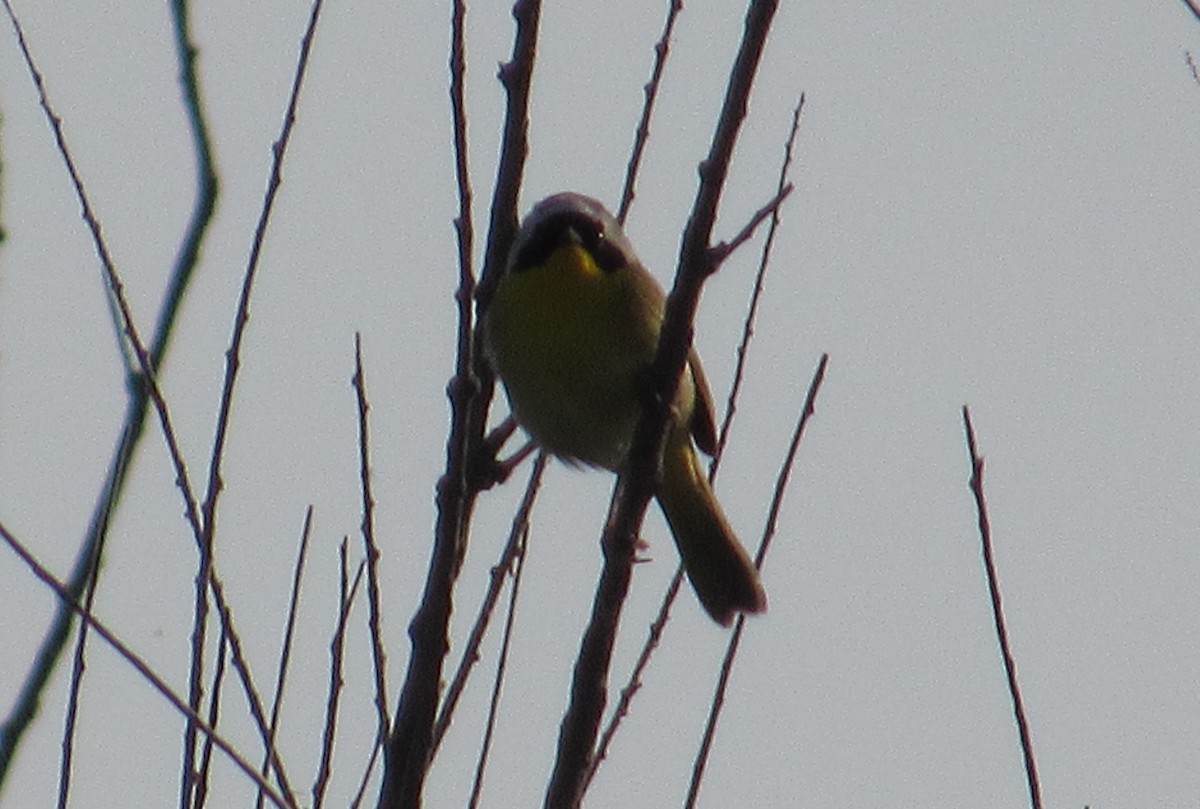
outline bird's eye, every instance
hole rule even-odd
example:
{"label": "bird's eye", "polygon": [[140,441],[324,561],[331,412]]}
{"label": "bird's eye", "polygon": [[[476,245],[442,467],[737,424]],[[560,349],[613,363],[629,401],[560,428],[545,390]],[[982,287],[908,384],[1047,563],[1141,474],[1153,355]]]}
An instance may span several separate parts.
{"label": "bird's eye", "polygon": [[574,243],[585,249],[604,272],[616,271],[628,263],[620,247],[605,236],[602,225],[593,218],[570,212],[550,217],[540,223],[524,241],[518,244],[510,264],[513,271],[519,271],[542,264],[554,251],[568,243]]}
{"label": "bird's eye", "polygon": [[588,248],[599,267],[604,271],[610,273],[615,271],[626,265],[626,259],[619,247],[601,233],[597,235],[597,239]]}
{"label": "bird's eye", "polygon": [[627,263],[625,257],[619,247],[607,238],[600,224],[592,219],[585,219],[572,223],[572,227],[578,235],[582,246],[591,254],[596,263],[603,271],[611,273],[621,268]]}

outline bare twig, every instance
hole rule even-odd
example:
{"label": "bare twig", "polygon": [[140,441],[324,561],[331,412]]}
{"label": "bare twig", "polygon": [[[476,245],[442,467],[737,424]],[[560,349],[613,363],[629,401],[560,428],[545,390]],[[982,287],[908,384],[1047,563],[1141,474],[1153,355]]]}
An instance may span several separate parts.
{"label": "bare twig", "polygon": [[[293,580],[289,601],[284,635],[279,658],[276,682],[269,726],[267,750],[274,749],[277,734],[297,615],[300,590],[311,536],[313,508],[310,504],[305,514],[297,557],[293,570]],[[269,773],[269,756],[264,754],[260,772],[265,778]],[[260,791],[255,807],[262,807],[263,796]]]}
{"label": "bare twig", "polygon": [[[805,428],[814,411],[816,397],[823,382],[829,358],[828,354],[823,354],[811,381],[787,452],[776,481],[775,488],[763,534],[755,559],[756,567],[761,569],[772,540],[776,532],[778,516]],[[731,637],[723,660],[700,747],[695,759],[685,807],[692,809],[695,805],[715,734],[716,726],[720,716],[732,670],[745,626],[745,616],[739,616],[735,629]]]}
{"label": "bare twig", "polygon": [[633,699],[640,690],[644,673],[661,640],[670,616],[670,610],[680,590],[684,575],[684,568],[681,562],[677,567],[660,605],[659,611],[649,628],[648,636],[625,684],[619,693],[618,702],[610,719],[601,735],[595,752],[587,766],[581,789],[586,792],[600,765],[605,759],[618,729],[629,712]]}
{"label": "bare twig", "polygon": [[227,438],[234,391],[240,367],[240,352],[249,318],[249,306],[267,229],[282,180],[282,166],[296,118],[299,97],[305,76],[323,0],[313,0],[308,25],[301,42],[299,56],[279,138],[272,145],[273,160],[263,201],[255,228],[235,315],[235,323],[229,347],[226,351],[226,368],[219,405],[217,424],[210,460],[207,490],[203,507],[205,535],[210,542],[215,530],[215,515],[218,497],[222,489],[221,468]]}
{"label": "bare twig", "polygon": [[[480,448],[494,381],[484,358],[475,350],[478,340],[470,306],[472,290],[468,255],[461,252],[468,243],[460,226],[460,286],[455,296],[459,307],[458,344],[455,375],[448,386],[453,420],[447,443],[447,466],[436,487],[437,519],[432,557],[422,600],[409,627],[412,651],[387,749],[379,805],[383,809],[404,809],[418,805],[431,755],[433,727],[444,659],[448,651],[448,629],[452,608],[452,589],[466,545],[468,520],[478,491]],[[500,69],[500,79],[508,94],[509,102],[482,279],[475,293],[481,313],[486,307],[485,291],[495,284],[516,230],[516,202],[527,149],[529,87],[536,48],[541,3],[537,0],[519,0],[513,10],[517,25],[513,59]],[[465,152],[458,158],[465,162]]]}
{"label": "bare twig", "polygon": [[[273,158],[267,187],[256,226],[235,314],[235,323],[229,347],[226,351],[226,369],[221,391],[213,446],[210,454],[207,487],[202,509],[203,525],[194,609],[189,700],[197,706],[202,695],[203,654],[208,612],[206,588],[212,587],[221,619],[226,621],[232,613],[219,597],[220,589],[213,574],[213,544],[215,535],[218,498],[223,486],[221,473],[235,386],[241,359],[241,347],[249,317],[249,305],[264,240],[278,190],[282,182],[282,166],[296,118],[299,96],[305,75],[323,0],[313,0],[309,20],[301,45],[280,135],[272,146]],[[258,695],[252,692],[252,680],[235,645],[234,662],[249,700],[264,739],[269,735],[263,719]],[[185,732],[185,763],[190,763],[194,744],[194,731],[190,726]],[[231,638],[236,638],[236,633],[230,631]]]}
{"label": "bare twig", "polygon": [[[777,209],[772,214],[772,220],[761,253],[753,290],[743,325],[743,334],[738,346],[735,370],[724,416],[718,435],[717,447],[709,477],[715,477],[731,430],[744,377],[749,346],[753,336],[757,313],[763,290],[766,272],[780,221]],[[785,142],[784,155],[779,174],[778,187],[780,194],[787,185],[805,99],[803,93],[793,111],[791,128]]]}
{"label": "bare twig", "polygon": [[489,588],[482,601],[474,624],[466,642],[455,674],[447,690],[435,724],[431,751],[431,755],[435,754],[452,721],[454,712],[473,666],[479,659],[479,651],[504,582],[518,555],[520,539],[528,527],[530,514],[538,492],[548,456],[540,452],[533,466],[523,498],[513,518],[509,536],[498,562],[492,567]]}
{"label": "bare twig", "polygon": [[[102,234],[102,228],[85,191],[82,179],[67,144],[61,121],[50,104],[42,76],[35,64],[21,28],[8,1],[3,0],[11,21],[18,34],[18,41],[28,70],[38,90],[40,103],[50,123],[59,152],[67,169],[82,210],[82,216],[91,233],[108,288],[110,304],[117,312],[121,332],[136,360],[136,366],[157,414],[176,473],[176,482],[185,500],[185,515],[201,548],[201,559],[205,557],[203,533],[199,509],[164,398],[157,382],[154,365],[139,333],[124,291],[124,287]],[[189,803],[188,790],[194,768],[195,729],[189,721],[186,736],[181,805]],[[197,662],[193,669],[192,685],[189,697],[194,712],[199,708],[200,688]],[[202,594],[211,568],[202,564],[202,574],[197,579],[197,592]],[[77,656],[76,673],[81,673],[81,656]],[[69,711],[69,721],[74,714]]]}
{"label": "bare twig", "polygon": [[482,275],[476,295],[480,312],[485,311],[505,263],[518,226],[516,211],[521,181],[528,150],[528,114],[529,92],[536,53],[541,4],[536,0],[518,0],[513,9],[517,29],[512,59],[500,67],[498,77],[508,96],[508,104],[500,160],[492,203],[488,238]]}
{"label": "bare twig", "polygon": [[282,808],[295,809],[289,793],[279,793],[261,777],[256,769],[198,715],[134,652],[94,616],[88,615],[80,607],[69,600],[70,594],[64,584],[45,568],[32,554],[4,525],[0,523],[0,535],[36,576],[56,593],[61,601],[65,603],[128,663],[180,713],[191,720],[201,732],[213,739],[214,744],[222,750],[239,769],[264,790],[271,802]]}
{"label": "bare twig", "polygon": [[753,81],[777,4],[776,0],[753,0],[748,11],[744,34],[734,65],[709,155],[700,165],[700,188],[684,234],[675,285],[667,300],[664,322],[652,368],[651,395],[646,398],[644,413],[635,432],[625,472],[619,476],[602,541],[605,560],[590,619],[573,672],[570,702],[561,725],[556,759],[545,801],[547,809],[572,809],[580,804],[585,774],[593,754],[601,715],[606,701],[606,684],[620,611],[629,586],[637,533],[655,485],[670,407],[674,401],[690,345],[690,335],[703,281],[712,271],[710,243],[718,204]]}
{"label": "bare twig", "polygon": [[[223,626],[218,642],[212,692],[212,698],[209,703],[208,723],[211,728],[217,728],[220,712],[222,688],[226,671],[226,662],[228,658],[228,635]],[[213,745],[212,737],[206,737],[202,750],[200,765],[195,775],[194,798],[193,809],[202,809],[206,802],[210,780]],[[258,794],[260,805],[265,796],[260,789]],[[268,772],[265,762],[262,771],[264,778]]]}
{"label": "bare twig", "polygon": [[466,57],[465,26],[466,7],[465,0],[454,0],[452,7],[451,31],[450,86],[451,108],[453,123],[455,170],[458,191],[459,213],[454,223],[458,241],[459,279],[458,304],[460,308],[460,341],[465,341],[470,334],[470,309],[473,297],[474,279],[471,267],[474,233],[471,209],[473,195],[470,181],[465,90]]}
{"label": "bare twig", "polygon": [[[494,732],[501,691],[510,649],[515,616],[528,545],[529,525],[526,519],[520,534],[520,540],[516,555],[513,576],[513,585],[511,589],[499,656],[487,716],[484,733],[468,806],[472,809],[478,808],[482,791],[483,777]],[[539,455],[538,465],[544,463],[545,455]]]}
{"label": "bare twig", "polygon": [[381,752],[385,749],[377,744],[372,750],[370,755],[358,788],[349,804],[349,809],[358,809],[365,798],[367,788]]}
{"label": "bare twig", "polygon": [[[152,368],[161,368],[179,309],[198,261],[200,248],[215,209],[218,192],[218,183],[213,164],[211,145],[203,112],[195,66],[196,49],[191,41],[185,0],[173,0],[172,7],[176,48],[180,66],[180,80],[196,155],[197,184],[192,217],[170,276],[160,308],[149,352]],[[119,438],[91,518],[88,531],[76,554],[76,560],[66,586],[74,601],[84,589],[85,583],[94,581],[111,517],[120,498],[129,465],[143,432],[149,399],[148,389],[135,374],[129,386],[129,397]],[[0,728],[0,779],[2,783],[20,737],[35,713],[39,697],[65,643],[74,614],[65,604],[59,604],[9,717]],[[34,81],[40,86],[40,76],[34,71]],[[5,3],[11,18],[16,19],[10,6]]]}
{"label": "bare twig", "polygon": [[[89,634],[87,622],[82,622],[74,646],[71,675],[61,743],[61,751],[58,790],[58,809],[65,809],[68,805],[73,760],[74,744],[83,679],[86,669],[86,651]],[[97,571],[103,548],[102,538],[96,548],[97,552],[92,573],[87,579],[83,601],[83,609],[88,616],[92,614],[98,581]]]}
{"label": "bare twig", "polygon": [[122,331],[135,353],[139,369],[160,418],[163,432],[177,475],[177,483],[184,495],[187,518],[196,534],[200,535],[200,523],[195,498],[166,404],[157,382],[148,352],[140,336],[124,291],[124,287],[102,233],[102,228],[84,188],[82,179],[66,141],[61,119],[54,111],[46,93],[42,76],[34,62],[25,40],[24,34],[7,0],[3,1],[18,36],[18,41],[28,69],[38,90],[40,103],[53,131],[58,149],[70,176],[81,208],[81,214],[91,233],[109,291],[118,309]]}
{"label": "bare twig", "polygon": [[[620,693],[617,705],[602,734],[595,754],[584,777],[584,790],[590,784],[600,764],[605,758],[621,722],[627,716],[633,699],[640,689],[643,674],[660,641],[670,614],[671,607],[680,589],[685,569],[680,563],[663,597],[658,614],[650,626],[648,636],[625,684]],[[779,222],[778,209],[772,211],[772,220],[761,255],[753,293],[743,327],[743,335],[738,347],[738,360],[715,452],[709,471],[710,484],[715,480],[734,416],[744,373],[744,368],[764,279]],[[794,113],[779,176],[777,200],[788,185],[788,176],[804,98],[802,95]]]}
{"label": "bare twig", "polygon": [[278,751],[270,744],[270,734],[264,708],[258,690],[255,685],[231,611],[219,580],[215,578],[210,578],[210,585],[214,593],[214,600],[219,610],[219,619],[222,630],[227,636],[234,669],[237,673],[251,718],[263,744],[264,750],[268,756],[277,781],[282,792],[290,796],[294,794]]}
{"label": "bare twig", "polygon": [[778,211],[782,203],[793,190],[793,186],[790,182],[782,186],[772,199],[756,211],[746,225],[729,241],[723,241],[712,247],[710,251],[711,270],[715,271],[731,254],[752,237],[755,231],[769,215],[772,219],[773,223],[778,221]]}
{"label": "bare twig", "polygon": [[355,333],[355,372],[352,379],[357,401],[359,434],[360,480],[363,513],[361,527],[366,557],[368,608],[368,624],[372,641],[375,688],[375,702],[377,710],[377,747],[385,743],[390,722],[386,691],[386,660],[381,622],[381,599],[379,589],[378,565],[380,553],[374,530],[374,500],[371,489],[368,417],[369,407],[366,394],[362,360],[361,334]]}
{"label": "bare twig", "polygon": [[318,809],[322,806],[331,773],[331,766],[343,678],[343,665],[344,647],[350,610],[363,576],[366,560],[359,562],[352,584],[349,579],[347,553],[349,539],[343,538],[339,551],[340,586],[338,619],[330,647],[330,683],[327,698],[326,721],[322,739],[320,762],[312,791],[313,797],[313,809]]}
{"label": "bare twig", "polygon": [[1039,809],[1043,806],[1031,735],[1026,716],[1017,677],[1015,660],[1011,650],[1003,612],[983,484],[984,462],[978,451],[975,434],[968,407],[964,405],[962,410],[964,426],[972,470],[969,483],[976,505],[983,558],[996,632],[1001,651],[1015,719],[1017,724],[1032,809]]}
{"label": "bare twig", "polygon": [[[472,393],[479,385],[471,376],[472,356],[472,306],[476,284],[471,265],[473,252],[474,230],[471,209],[473,196],[470,183],[465,90],[466,53],[465,32],[466,5],[464,0],[455,0],[452,4],[450,59],[450,91],[454,144],[455,168],[460,212],[454,221],[459,259],[459,285],[455,297],[459,312],[458,325],[458,349],[459,383],[452,387],[452,401],[462,400],[464,413]],[[389,779],[397,776],[395,759],[404,754],[387,752],[394,743],[385,737],[382,741],[385,751],[385,777],[379,805],[386,806]],[[448,466],[466,465],[465,447],[452,433],[448,448]],[[358,806],[362,800],[380,748],[376,745],[351,806]],[[460,470],[451,476],[448,472],[449,480],[459,480],[463,476]],[[465,436],[467,432],[465,421],[456,427]],[[460,449],[463,455],[457,462],[452,459]],[[461,492],[459,502],[466,508]]]}
{"label": "bare twig", "polygon": [[651,78],[644,87],[644,103],[636,131],[634,145],[627,166],[617,218],[618,222],[624,225],[630,208],[635,197],[636,176],[640,166],[641,160],[649,135],[649,123],[651,118],[669,51],[671,37],[676,19],[683,7],[682,0],[670,0],[668,11],[662,32],[654,47],[655,57]]}

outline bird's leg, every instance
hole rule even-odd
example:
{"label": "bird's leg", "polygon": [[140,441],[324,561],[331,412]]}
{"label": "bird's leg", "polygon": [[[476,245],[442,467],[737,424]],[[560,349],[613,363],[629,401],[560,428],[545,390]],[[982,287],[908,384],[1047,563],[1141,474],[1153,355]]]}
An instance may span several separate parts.
{"label": "bird's leg", "polygon": [[537,448],[533,441],[528,442],[507,459],[500,460],[498,455],[501,448],[511,436],[517,427],[514,417],[510,415],[485,437],[480,448],[476,479],[478,489],[485,490],[498,483],[504,483],[518,465]]}

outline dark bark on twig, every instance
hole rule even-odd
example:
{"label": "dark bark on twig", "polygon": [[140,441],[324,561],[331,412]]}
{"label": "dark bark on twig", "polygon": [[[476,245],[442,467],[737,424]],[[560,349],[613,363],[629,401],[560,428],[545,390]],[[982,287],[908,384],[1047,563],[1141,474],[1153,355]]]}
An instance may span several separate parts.
{"label": "dark bark on twig", "polygon": [[[196,49],[191,40],[185,1],[172,2],[172,16],[183,96],[197,160],[197,187],[192,216],[166,287],[148,354],[150,367],[157,371],[162,365],[178,312],[198,261],[200,248],[215,209],[218,187],[207,126],[202,110],[195,64]],[[108,527],[121,497],[134,452],[144,432],[145,419],[150,407],[150,391],[135,363],[130,365],[129,400],[120,434],[84,539],[66,585],[73,604],[86,589],[92,590],[102,554]],[[41,694],[55,668],[67,638],[75,614],[64,601],[58,607],[12,709],[0,727],[0,785],[4,780],[21,737],[37,712]],[[65,162],[87,215],[89,207],[61,132],[61,121],[48,102],[41,75],[25,43],[23,31],[9,2],[4,5],[14,27],[32,80],[39,91],[42,106],[53,129]],[[81,670],[87,627],[84,621],[77,646],[77,667]],[[117,310],[113,308],[118,334],[122,331]],[[71,702],[77,699],[77,686],[72,686]],[[102,245],[98,227],[92,231]],[[107,249],[101,249],[102,258],[107,255]],[[124,349],[121,354],[130,361]]]}
{"label": "dark bark on twig", "polygon": [[984,462],[978,451],[975,434],[968,407],[964,405],[962,412],[972,471],[969,483],[976,505],[983,558],[995,628],[1000,647],[1015,718],[1017,724],[1032,809],[1042,809],[1043,805],[1037,768],[1032,745],[1032,739],[1017,678],[1015,659],[1012,653],[1007,632],[994,557],[990,526],[983,487],[983,474]]}
{"label": "dark bark on twig", "polygon": [[371,640],[377,727],[376,747],[385,745],[390,724],[386,680],[386,655],[383,646],[382,614],[378,567],[380,552],[374,529],[374,514],[375,502],[371,487],[369,409],[362,359],[362,343],[360,333],[355,334],[355,371],[351,380],[356,396],[359,432],[360,487],[362,502],[362,516],[361,529],[366,561],[368,613],[368,624]]}
{"label": "dark bark on twig", "polygon": [[[436,487],[437,520],[432,557],[423,597],[409,628],[412,651],[387,749],[379,805],[380,809],[408,809],[420,806],[423,784],[430,761],[433,731],[444,659],[448,651],[448,630],[452,607],[452,588],[465,550],[467,529],[480,482],[482,434],[495,381],[476,348],[478,340],[471,310],[472,297],[477,298],[481,313],[486,306],[486,291],[498,275],[516,230],[516,202],[527,151],[528,97],[537,40],[540,2],[522,0],[513,8],[517,26],[513,60],[500,68],[500,79],[510,98],[483,273],[477,290],[470,272],[468,209],[459,208],[460,285],[455,297],[459,310],[458,345],[455,375],[448,386],[453,420],[447,444],[447,468]],[[456,148],[465,149],[465,119],[456,115]],[[452,63],[463,64],[460,40],[452,48]],[[458,167],[465,172],[465,151],[459,151]],[[465,187],[465,175],[459,174],[460,195]],[[461,7],[455,6],[455,20],[460,23]]]}
{"label": "dark bark on twig", "polygon": [[[791,129],[785,143],[784,156],[779,175],[777,195],[770,205],[771,224],[761,253],[753,291],[743,326],[743,334],[737,350],[738,359],[722,425],[718,433],[717,447],[709,470],[709,482],[714,483],[735,413],[759,302],[775,236],[780,222],[778,207],[789,185],[788,178],[804,100],[803,95],[793,113]],[[633,699],[640,689],[642,676],[661,639],[684,576],[684,568],[680,563],[664,595],[659,611],[649,630],[647,638],[625,685],[621,690],[616,708],[601,736],[596,751],[584,777],[584,790],[591,781],[604,758],[621,723],[629,711]]]}
{"label": "dark bark on twig", "polygon": [[497,563],[492,567],[490,583],[464,647],[459,664],[447,690],[435,724],[432,748],[434,755],[451,723],[456,708],[466,685],[469,674],[479,659],[479,650],[504,583],[512,570],[520,548],[520,541],[529,524],[529,518],[538,493],[548,457],[540,452],[531,471],[525,494],[513,518],[508,539]]}
{"label": "dark bark on twig", "polygon": [[756,71],[777,4],[776,0],[755,0],[748,10],[744,34],[734,65],[709,155],[700,165],[700,188],[684,233],[675,285],[667,300],[664,322],[651,373],[650,392],[632,443],[626,468],[618,479],[602,540],[604,565],[593,606],[592,617],[583,638],[573,674],[570,702],[561,725],[556,759],[545,801],[546,809],[573,809],[581,803],[584,779],[593,754],[600,721],[606,701],[606,685],[621,607],[628,591],[637,535],[649,500],[655,489],[666,426],[690,346],[692,326],[702,285],[715,266],[710,245],[720,197]]}
{"label": "dark bark on twig", "polygon": [[635,134],[634,145],[628,162],[619,205],[616,216],[618,222],[624,225],[630,208],[635,197],[636,178],[650,131],[649,125],[657,97],[670,48],[670,41],[676,19],[683,7],[682,0],[671,0],[663,30],[654,47],[655,57],[651,78],[644,87],[644,103]]}
{"label": "dark bark on twig", "polygon": [[[755,559],[756,567],[761,569],[772,540],[776,532],[778,516],[803,435],[808,422],[814,413],[816,398],[823,383],[829,358],[828,354],[823,354],[810,383],[786,456],[776,480],[775,488],[762,538]],[[723,660],[700,747],[695,760],[685,807],[691,809],[695,806],[706,765],[709,758],[717,724],[722,710],[733,666],[745,627],[745,616],[739,616],[735,629],[731,637]]]}
{"label": "dark bark on twig", "polygon": [[[270,718],[267,750],[275,749],[275,745],[291,657],[291,653],[298,610],[301,588],[311,536],[313,516],[313,508],[311,503],[306,511],[296,560],[293,567],[293,578],[280,653]],[[270,756],[265,752],[260,771],[265,779],[269,774]],[[256,809],[261,809],[264,797],[260,791],[255,803]]]}
{"label": "dark bark on twig", "polygon": [[0,537],[22,560],[36,577],[53,590],[61,602],[68,605],[81,619],[89,624],[94,632],[140,674],[143,680],[153,687],[158,693],[180,713],[194,722],[200,731],[213,739],[213,743],[226,754],[239,770],[266,792],[268,798],[282,809],[296,809],[289,793],[276,791],[238,751],[226,740],[219,736],[211,726],[182,700],[165,681],[152,670],[149,665],[117,637],[115,633],[72,601],[67,587],[55,577],[31,554],[26,545],[18,540],[4,525],[0,523]]}

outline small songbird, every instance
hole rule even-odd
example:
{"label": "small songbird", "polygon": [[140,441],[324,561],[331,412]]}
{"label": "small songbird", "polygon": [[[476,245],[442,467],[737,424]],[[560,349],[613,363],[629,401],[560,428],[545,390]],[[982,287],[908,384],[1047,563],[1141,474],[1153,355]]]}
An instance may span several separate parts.
{"label": "small songbird", "polygon": [[[524,220],[482,320],[483,349],[504,386],[515,419],[541,447],[570,463],[597,466],[616,472],[623,468],[642,409],[640,387],[647,384],[664,317],[665,293],[639,260],[616,219],[597,200],[574,193],[559,193],[538,203]],[[757,613],[766,609],[766,597],[757,572],[721,510],[695,452],[693,442],[710,455],[716,444],[712,397],[694,348],[681,379],[665,442],[661,481],[656,493],[697,596],[714,621],[727,626],[736,612]]]}

